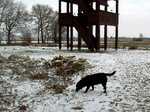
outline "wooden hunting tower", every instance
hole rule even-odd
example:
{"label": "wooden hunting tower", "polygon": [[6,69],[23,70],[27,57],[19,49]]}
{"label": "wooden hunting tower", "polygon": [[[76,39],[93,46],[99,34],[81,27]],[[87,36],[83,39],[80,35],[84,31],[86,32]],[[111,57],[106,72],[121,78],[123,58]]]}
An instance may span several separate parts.
{"label": "wooden hunting tower", "polygon": [[[100,25],[104,25],[104,45],[105,51],[107,48],[107,27],[108,25],[116,27],[115,28],[115,47],[117,50],[118,44],[118,1],[120,0],[59,0],[59,48],[60,50],[62,46],[61,44],[62,40],[61,29],[62,31],[62,26],[66,26],[67,28],[67,48],[71,47],[71,51],[73,48],[73,27],[77,30],[78,34],[78,47],[80,50],[81,46],[81,37],[87,46],[91,51],[98,50],[100,49]],[[114,12],[108,11],[108,2],[112,2],[110,1],[115,2],[115,10]],[[74,8],[73,7],[74,5],[78,7],[77,14],[74,14],[73,10]],[[65,8],[66,12],[61,12],[65,9],[63,8],[62,10],[62,3],[63,1],[66,5],[65,4],[66,10]],[[95,37],[93,34],[93,26],[95,26]],[[100,8],[103,7],[103,9]],[[70,31],[69,29],[70,27]],[[70,39],[70,43],[69,42]]]}

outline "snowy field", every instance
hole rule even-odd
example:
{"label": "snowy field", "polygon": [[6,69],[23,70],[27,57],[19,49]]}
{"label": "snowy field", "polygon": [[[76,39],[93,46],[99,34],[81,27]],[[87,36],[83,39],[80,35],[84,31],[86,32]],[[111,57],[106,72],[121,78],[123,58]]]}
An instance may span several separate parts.
{"label": "snowy field", "polygon": [[[61,94],[53,94],[49,91],[45,91],[41,96],[36,94],[43,89],[42,81],[32,81],[28,80],[20,82],[21,81],[12,81],[9,75],[13,75],[12,74],[10,69],[6,70],[6,74],[0,75],[1,80],[9,83],[14,85],[12,88],[12,93],[17,95],[14,102],[8,110],[13,110],[13,108],[18,107],[22,105],[21,109],[26,111],[41,112],[150,112],[150,51],[146,50],[145,51],[141,50],[123,50],[121,49],[117,51],[113,49],[109,49],[106,53],[87,53],[83,51],[79,52],[76,50],[72,52],[65,49],[61,50],[55,47],[49,48],[51,47],[37,47],[31,46],[27,47],[15,46],[0,46],[0,56],[7,57],[13,54],[21,56],[28,56],[32,59],[38,60],[42,58],[46,60],[53,59],[53,57],[61,55],[64,56],[75,56],[75,58],[85,58],[95,68],[87,69],[83,72],[76,73],[73,78],[74,82],[73,84],[68,86]],[[108,77],[107,89],[107,93],[103,93],[103,89],[101,85],[96,85],[94,91],[89,90],[87,93],[83,93],[85,90],[85,88],[76,93],[74,92],[76,83],[84,76],[100,72],[111,73],[116,70],[116,74],[114,76]],[[1,104],[1,109],[8,106]],[[2,81],[0,81],[0,84],[2,84]],[[19,100],[22,99],[22,102]]]}

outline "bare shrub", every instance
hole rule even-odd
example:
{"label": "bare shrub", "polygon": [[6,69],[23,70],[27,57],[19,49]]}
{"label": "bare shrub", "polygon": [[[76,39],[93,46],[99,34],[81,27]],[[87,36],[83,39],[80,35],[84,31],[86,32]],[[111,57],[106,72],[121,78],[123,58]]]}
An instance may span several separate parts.
{"label": "bare shrub", "polygon": [[135,46],[131,45],[130,47],[129,45],[129,50],[134,50],[138,49],[138,46]]}
{"label": "bare shrub", "polygon": [[9,70],[11,75],[9,76],[13,79],[19,81],[23,81],[29,79],[32,81],[35,80],[46,80],[45,84],[44,82],[45,90],[48,89],[54,90],[54,93],[62,93],[65,88],[69,85],[73,83],[72,78],[71,80],[72,75],[80,71],[84,71],[86,68],[90,68],[92,67],[86,60],[86,59],[81,58],[77,59],[73,56],[64,57],[60,55],[55,57],[51,60],[46,60],[42,58],[39,60],[32,59],[28,56],[20,56],[13,54],[6,58],[1,56],[0,59],[1,66],[0,68],[2,76],[9,68]]}

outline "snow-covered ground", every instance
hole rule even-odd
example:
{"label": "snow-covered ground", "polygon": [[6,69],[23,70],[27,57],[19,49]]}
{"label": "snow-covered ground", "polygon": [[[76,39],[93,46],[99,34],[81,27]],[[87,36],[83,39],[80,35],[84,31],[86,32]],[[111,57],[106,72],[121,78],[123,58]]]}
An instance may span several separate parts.
{"label": "snow-covered ground", "polygon": [[[25,111],[44,112],[150,112],[150,51],[136,50],[123,50],[121,49],[117,51],[110,49],[104,53],[92,53],[74,51],[72,52],[65,49],[61,50],[55,47],[49,48],[51,47],[37,47],[31,46],[27,47],[15,46],[0,46],[0,55],[6,57],[10,56],[12,54],[24,56],[28,56],[37,60],[43,58],[47,60],[51,59],[56,56],[62,55],[63,56],[71,56],[75,55],[77,59],[80,58],[86,58],[89,63],[96,67],[89,69],[85,70],[84,72],[80,72],[74,75],[73,80],[74,78],[74,84],[65,89],[62,94],[52,94],[48,91],[46,91],[41,95],[37,95],[38,91],[42,90],[43,86],[41,81],[34,82],[30,81],[19,82],[16,85],[16,82],[12,82],[8,76],[0,76],[4,81],[11,83],[15,83],[13,88],[18,91],[17,92],[20,97],[24,95],[28,96],[24,98],[24,102],[20,102],[16,105],[20,105],[19,103],[23,103],[22,105],[25,105],[29,108]],[[88,91],[87,93],[83,93],[85,88],[76,93],[74,92],[76,83],[84,76],[99,72],[112,73],[110,72],[117,71],[115,75],[108,78],[107,89],[107,94],[103,93],[103,89],[101,85],[96,85],[94,91]],[[5,73],[11,74],[10,69]]]}

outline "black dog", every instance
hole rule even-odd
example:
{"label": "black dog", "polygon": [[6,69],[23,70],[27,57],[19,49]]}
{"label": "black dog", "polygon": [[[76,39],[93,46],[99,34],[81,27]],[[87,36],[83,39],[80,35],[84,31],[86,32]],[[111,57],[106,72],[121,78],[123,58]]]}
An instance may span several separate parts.
{"label": "black dog", "polygon": [[92,90],[94,90],[94,85],[101,84],[102,84],[102,85],[104,89],[104,93],[106,93],[106,89],[107,77],[105,76],[111,76],[115,74],[116,72],[115,70],[113,73],[109,74],[103,73],[99,73],[91,75],[89,75],[80,80],[76,85],[76,91],[78,91],[84,87],[87,86],[87,87],[84,93],[86,93],[90,87],[91,86],[92,86]]}

